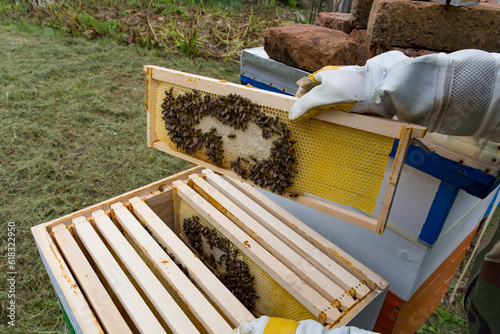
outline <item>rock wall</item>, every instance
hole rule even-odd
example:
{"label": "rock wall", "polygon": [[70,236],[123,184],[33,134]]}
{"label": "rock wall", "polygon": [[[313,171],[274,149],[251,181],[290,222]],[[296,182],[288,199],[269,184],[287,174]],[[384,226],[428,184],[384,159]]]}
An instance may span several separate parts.
{"label": "rock wall", "polygon": [[479,49],[491,52],[500,52],[500,4],[492,2],[481,2],[477,5],[457,7],[440,4],[438,0],[426,1],[392,0],[353,0],[352,13],[319,13],[316,26],[306,25],[293,25],[269,29],[266,31],[264,48],[270,57],[285,64],[313,72],[326,65],[364,65],[369,58],[390,50],[399,50],[412,57],[439,52],[451,52],[463,49]]}

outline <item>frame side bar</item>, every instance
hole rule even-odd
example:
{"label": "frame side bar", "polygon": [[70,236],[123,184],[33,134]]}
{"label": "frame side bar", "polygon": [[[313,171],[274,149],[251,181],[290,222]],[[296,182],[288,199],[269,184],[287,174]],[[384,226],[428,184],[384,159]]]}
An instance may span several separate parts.
{"label": "frame side bar", "polygon": [[404,162],[409,145],[409,139],[411,138],[412,128],[408,126],[403,129],[403,132],[400,140],[398,146],[395,156],[394,161],[388,183],[378,220],[375,232],[382,235],[385,229],[395,194],[397,186],[404,164]]}

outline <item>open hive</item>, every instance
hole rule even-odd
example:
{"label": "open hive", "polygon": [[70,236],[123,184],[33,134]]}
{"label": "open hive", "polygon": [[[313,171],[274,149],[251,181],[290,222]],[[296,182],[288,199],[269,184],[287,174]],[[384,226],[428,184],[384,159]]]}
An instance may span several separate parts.
{"label": "open hive", "polygon": [[315,318],[328,327],[344,325],[387,287],[388,283],[273,203],[264,204],[260,192],[249,190],[239,181],[196,168],[189,171],[130,192],[48,223],[33,227],[33,233],[51,280],[72,325],[76,332],[91,333],[171,333],[230,333],[233,328],[262,314],[299,320]]}
{"label": "open hive", "polygon": [[[272,93],[212,79],[152,66],[145,66],[148,76],[148,145],[187,160],[287,197],[378,233],[382,233],[386,223],[410,138],[423,137],[426,128],[380,118],[329,111],[305,122],[296,124],[288,122],[288,111],[296,100],[292,97]],[[374,218],[375,206],[381,192],[382,184],[395,138],[400,140],[380,213]],[[365,213],[346,209],[338,205],[355,208]]]}

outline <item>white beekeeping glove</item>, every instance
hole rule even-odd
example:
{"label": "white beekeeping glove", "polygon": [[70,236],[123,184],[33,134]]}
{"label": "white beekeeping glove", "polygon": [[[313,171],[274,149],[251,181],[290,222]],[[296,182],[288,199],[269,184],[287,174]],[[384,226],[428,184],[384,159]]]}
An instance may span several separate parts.
{"label": "white beekeeping glove", "polygon": [[280,318],[271,318],[267,316],[262,316],[250,322],[245,322],[239,327],[233,330],[233,334],[276,334],[280,333],[295,334],[373,334],[373,332],[362,330],[355,327],[342,327],[330,330],[327,329],[319,323],[313,320],[308,320],[297,322],[293,320]]}
{"label": "white beekeeping glove", "polygon": [[264,333],[264,330],[270,318],[270,317],[266,316],[262,316],[252,321],[247,321],[242,324],[237,328],[233,330],[233,334],[249,334]]}
{"label": "white beekeeping glove", "polygon": [[362,112],[367,111],[369,107],[367,102],[365,93],[366,71],[366,67],[358,66],[328,66],[308,76],[316,84],[314,88],[300,98],[293,106],[290,112],[290,119],[292,122],[303,121],[315,115],[324,110],[332,109],[351,112]]}
{"label": "white beekeeping glove", "polygon": [[[300,120],[303,115],[312,115],[328,107],[335,109],[335,104],[349,102],[357,104],[347,112],[358,112],[365,108],[377,115],[390,118],[395,116],[401,121],[427,126],[430,132],[438,132],[443,134],[459,136],[471,136],[487,138],[493,141],[500,141],[500,55],[477,50],[463,50],[448,54],[436,54],[410,58],[398,51],[391,51],[369,59],[365,67],[348,66],[336,71],[321,71],[314,75],[315,80],[320,76],[320,84],[298,100],[289,112],[292,121]],[[352,70],[359,75],[354,76]]]}

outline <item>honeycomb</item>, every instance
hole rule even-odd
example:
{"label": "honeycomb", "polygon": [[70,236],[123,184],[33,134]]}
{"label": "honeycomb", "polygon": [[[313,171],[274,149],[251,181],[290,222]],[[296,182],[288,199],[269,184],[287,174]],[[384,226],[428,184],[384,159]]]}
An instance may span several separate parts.
{"label": "honeycomb", "polygon": [[[293,179],[294,185],[287,189],[289,193],[310,194],[341,205],[351,206],[370,213],[374,212],[376,202],[388,161],[388,155],[392,148],[393,138],[372,133],[316,119],[311,119],[306,122],[297,124],[288,122],[288,111],[274,108],[261,104],[261,111],[268,115],[277,116],[286,123],[291,132],[291,137],[296,141],[295,147],[295,156],[298,162],[295,168],[298,172]],[[186,154],[183,150],[178,148],[170,139],[163,120],[161,106],[165,97],[165,91],[173,89],[173,95],[179,95],[191,91],[190,88],[177,85],[166,82],[161,82],[156,93],[157,101],[155,112],[155,133],[159,140],[166,143],[171,150]],[[224,155],[226,160],[236,160],[239,156],[247,157],[255,152],[251,142],[247,140],[247,147],[231,147],[231,141],[226,139],[224,143]],[[270,147],[269,143],[273,138],[265,140],[256,132],[254,141],[259,143],[258,147]],[[202,150],[190,155],[195,158],[212,165]],[[216,95],[209,92],[198,90],[202,94]],[[242,130],[231,130],[238,135]],[[229,169],[227,162],[221,167]]]}
{"label": "honeycomb", "polygon": [[[246,255],[242,252],[239,252],[239,258],[248,265],[249,272],[254,278],[254,288],[258,297],[255,303],[255,310],[260,313],[268,316],[292,319],[297,321],[309,319],[318,319],[287,291]],[[185,218],[190,218],[197,215],[201,224],[212,229],[214,228],[209,222],[202,217],[188,204],[178,196],[173,199],[179,202],[179,221],[183,222]],[[235,245],[229,242],[230,248],[237,249]],[[215,231],[222,238],[226,239],[219,231]]]}

